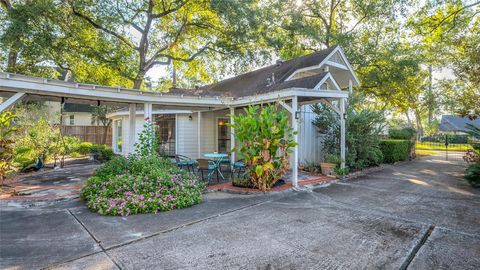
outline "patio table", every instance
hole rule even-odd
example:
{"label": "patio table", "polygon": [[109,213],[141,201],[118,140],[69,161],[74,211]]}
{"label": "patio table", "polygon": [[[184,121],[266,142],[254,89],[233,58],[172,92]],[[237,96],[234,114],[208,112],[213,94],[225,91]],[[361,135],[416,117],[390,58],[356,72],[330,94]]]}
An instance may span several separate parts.
{"label": "patio table", "polygon": [[[208,153],[203,155],[206,157],[212,159],[215,163],[217,172],[224,181],[225,179],[220,169],[220,164],[223,159],[224,158],[228,157],[228,154],[218,153]],[[209,177],[211,177],[215,171],[214,169],[213,171],[209,173]]]}

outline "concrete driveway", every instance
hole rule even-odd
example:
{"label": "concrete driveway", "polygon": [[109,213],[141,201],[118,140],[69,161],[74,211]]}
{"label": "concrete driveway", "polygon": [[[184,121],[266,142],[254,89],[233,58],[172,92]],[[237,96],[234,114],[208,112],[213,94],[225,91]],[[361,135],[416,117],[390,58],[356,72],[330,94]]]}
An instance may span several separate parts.
{"label": "concrete driveway", "polygon": [[216,192],[208,194],[204,203],[190,208],[152,215],[141,215],[126,217],[102,217],[90,212],[78,200],[42,208],[21,209],[4,207],[0,214],[0,268],[15,269],[49,268],[54,269],[286,269],[368,269],[372,268],[395,269],[480,269],[480,190],[471,189],[461,178],[465,165],[444,161],[439,158],[430,157],[394,166],[386,166],[384,170],[358,179],[341,182],[313,190],[272,195],[234,195]]}

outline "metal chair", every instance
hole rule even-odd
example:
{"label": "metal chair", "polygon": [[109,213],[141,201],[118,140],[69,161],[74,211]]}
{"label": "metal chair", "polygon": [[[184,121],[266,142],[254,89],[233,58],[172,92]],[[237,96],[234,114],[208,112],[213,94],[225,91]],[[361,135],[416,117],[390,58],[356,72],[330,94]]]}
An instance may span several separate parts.
{"label": "metal chair", "polygon": [[234,162],[233,166],[233,170],[231,172],[231,178],[233,179],[235,172],[237,173],[237,177],[240,177],[240,174],[246,170],[246,165],[243,160],[244,159],[237,160],[239,161]]}
{"label": "metal chair", "polygon": [[189,157],[182,155],[177,155],[179,154],[175,155],[176,164],[181,168],[187,167],[187,170],[190,172],[194,172],[194,166],[196,165],[196,161],[189,158]]}
{"label": "metal chair", "polygon": [[197,163],[198,165],[197,170],[201,172],[202,180],[203,182],[204,180],[204,171],[206,171],[208,172],[207,177],[208,175],[208,181],[209,183],[214,173],[216,172],[217,181],[219,181],[218,168],[216,164],[212,161],[207,159],[197,159]]}

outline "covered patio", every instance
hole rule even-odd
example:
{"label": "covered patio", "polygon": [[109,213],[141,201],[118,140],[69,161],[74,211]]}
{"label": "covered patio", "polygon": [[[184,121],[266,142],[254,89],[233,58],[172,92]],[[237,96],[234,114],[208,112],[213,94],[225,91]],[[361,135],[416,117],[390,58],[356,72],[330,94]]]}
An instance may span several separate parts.
{"label": "covered patio", "polygon": [[[333,89],[327,87],[335,86],[335,82],[328,73],[312,88],[299,88],[294,83],[287,88],[276,91],[258,95],[241,97],[232,97],[212,96],[178,93],[164,93],[141,91],[137,90],[67,82],[36,77],[5,73],[0,73],[0,90],[5,100],[0,106],[0,111],[4,111],[20,100],[46,100],[63,102],[66,98],[70,102],[112,105],[119,105],[128,106],[128,122],[131,127],[138,127],[144,123],[137,123],[137,112],[143,114],[143,118],[153,119],[154,108],[162,108],[163,112],[168,112],[176,114],[186,114],[188,118],[196,116],[197,134],[197,156],[202,157],[204,143],[202,133],[202,119],[205,115],[216,113],[225,115],[239,113],[242,107],[258,104],[277,103],[290,113],[292,130],[298,131],[301,119],[299,110],[300,106],[322,102],[328,104],[343,116],[345,109],[345,101],[349,92],[341,91],[337,86]],[[138,133],[138,128],[128,128],[128,132],[123,140],[122,154],[127,154],[133,151],[133,147]],[[291,162],[292,172],[291,179],[293,186],[298,186],[299,146],[295,146]],[[342,166],[344,166],[345,154],[345,121],[341,116],[341,148]],[[230,134],[230,145],[235,145],[234,130]],[[232,163],[237,160],[235,153],[231,153],[230,158]],[[298,133],[294,140],[303,145]],[[118,148],[117,141],[113,140],[113,146]],[[297,84],[301,84],[301,80],[295,80]],[[114,124],[114,138],[116,128]],[[138,106],[142,109],[137,111]]]}
{"label": "covered patio", "polygon": [[84,103],[96,105],[108,105],[123,106],[124,109],[108,115],[113,121],[112,145],[115,152],[126,155],[132,152],[136,141],[146,119],[150,119],[156,124],[161,146],[168,154],[183,155],[192,158],[204,158],[206,154],[223,152],[229,157],[231,166],[239,159],[234,152],[230,153],[230,149],[235,145],[235,131],[228,128],[227,122],[233,123],[233,118],[228,116],[242,113],[242,108],[249,106],[276,103],[277,107],[288,112],[290,125],[295,132],[294,139],[298,144],[293,150],[290,161],[292,185],[298,186],[298,169],[300,161],[321,162],[323,155],[321,148],[322,142],[316,128],[312,123],[314,116],[310,105],[324,103],[338,113],[340,132],[339,148],[342,169],[345,165],[345,134],[346,100],[355,87],[360,83],[340,46],[336,46],[286,61],[278,61],[274,64],[208,85],[186,89],[174,87],[167,92],[156,92],[63,81],[0,72],[0,94],[6,99],[0,106],[1,112],[22,99],[59,101],[62,105],[66,100],[71,103]]}

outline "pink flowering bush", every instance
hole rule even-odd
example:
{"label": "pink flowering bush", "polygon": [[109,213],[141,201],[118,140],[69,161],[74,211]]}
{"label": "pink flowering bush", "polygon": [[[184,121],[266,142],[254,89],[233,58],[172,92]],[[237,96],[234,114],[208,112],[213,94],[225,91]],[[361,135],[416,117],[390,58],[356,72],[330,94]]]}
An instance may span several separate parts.
{"label": "pink flowering bush", "polygon": [[[186,172],[171,164],[169,160],[154,155],[146,157],[141,157],[126,159],[124,162],[112,161],[121,164],[125,167],[107,175],[100,167],[98,175],[90,177],[83,188],[81,194],[86,201],[89,209],[103,215],[119,215],[123,216],[142,213],[156,213],[159,211],[166,211],[178,208],[185,208],[200,203],[202,199],[203,184],[199,182],[196,176],[190,173]],[[104,166],[110,166],[108,163]]]}

